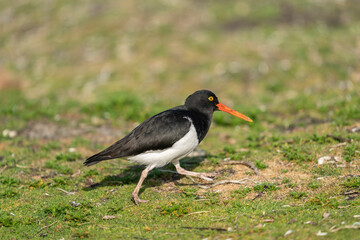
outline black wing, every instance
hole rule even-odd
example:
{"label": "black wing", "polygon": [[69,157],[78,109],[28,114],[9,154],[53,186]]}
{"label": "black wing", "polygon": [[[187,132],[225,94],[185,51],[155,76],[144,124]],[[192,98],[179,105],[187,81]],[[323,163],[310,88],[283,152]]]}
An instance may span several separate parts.
{"label": "black wing", "polygon": [[181,106],[160,113],[146,120],[126,136],[104,150],[87,159],[84,163],[84,165],[89,166],[104,160],[132,156],[151,150],[159,150],[169,148],[189,131],[191,123],[186,117],[188,116],[188,112]]}

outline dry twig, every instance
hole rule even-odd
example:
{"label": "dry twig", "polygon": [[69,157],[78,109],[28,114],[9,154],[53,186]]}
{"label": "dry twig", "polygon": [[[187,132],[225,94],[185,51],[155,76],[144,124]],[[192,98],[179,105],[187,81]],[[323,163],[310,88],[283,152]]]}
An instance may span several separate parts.
{"label": "dry twig", "polygon": [[262,196],[263,191],[259,192],[254,198],[251,199],[254,200]]}
{"label": "dry twig", "polygon": [[360,226],[358,225],[347,225],[343,226],[336,228],[336,226],[331,227],[329,230],[331,232],[336,232],[343,229],[360,229]]}
{"label": "dry twig", "polygon": [[336,136],[331,134],[327,134],[326,137],[329,137],[334,139],[340,142],[352,142],[352,139],[348,138],[340,137],[341,136]]}
{"label": "dry twig", "polygon": [[60,188],[56,188],[59,190],[67,194],[68,195],[75,195],[75,192],[70,192]]}
{"label": "dry twig", "polygon": [[53,223],[49,225],[45,224],[47,225],[42,227],[32,236],[34,237],[43,230],[46,229],[47,229],[48,232],[48,228],[58,222],[59,221],[56,221],[54,222]]}
{"label": "dry twig", "polygon": [[246,178],[238,180],[224,180],[211,184],[207,186],[202,185],[196,182],[192,177],[188,176],[187,177],[199,187],[205,189],[209,189],[213,187],[218,185],[231,183],[234,184],[243,184],[247,181],[251,179],[247,178]]}
{"label": "dry twig", "polygon": [[202,185],[195,181],[191,176],[187,176],[189,179],[199,187],[205,189],[209,189],[210,187]]}
{"label": "dry twig", "polygon": [[259,171],[253,162],[244,161],[240,161],[230,160],[229,161],[225,161],[220,164],[229,165],[242,165],[246,166],[250,168],[254,171],[256,175],[259,175]]}
{"label": "dry twig", "polygon": [[214,186],[224,184],[230,183],[235,184],[243,184],[247,181],[251,179],[247,178],[243,178],[245,179],[235,180],[224,180],[211,184],[211,186]]}
{"label": "dry twig", "polygon": [[334,145],[331,145],[330,148],[335,148],[344,146],[348,143],[344,142],[339,143]]}
{"label": "dry twig", "polygon": [[0,173],[2,173],[7,167],[7,165],[6,165],[0,169]]}

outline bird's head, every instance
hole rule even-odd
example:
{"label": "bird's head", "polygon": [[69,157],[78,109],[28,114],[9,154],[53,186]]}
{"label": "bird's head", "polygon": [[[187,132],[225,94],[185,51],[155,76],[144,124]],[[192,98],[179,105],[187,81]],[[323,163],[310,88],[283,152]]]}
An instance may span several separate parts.
{"label": "bird's head", "polygon": [[246,121],[252,122],[252,120],[248,117],[230,108],[219,102],[217,96],[212,92],[208,90],[200,90],[195,92],[188,97],[185,102],[185,106],[190,109],[200,112],[203,112],[211,114],[215,111],[219,110],[222,111],[226,112],[233,115]]}

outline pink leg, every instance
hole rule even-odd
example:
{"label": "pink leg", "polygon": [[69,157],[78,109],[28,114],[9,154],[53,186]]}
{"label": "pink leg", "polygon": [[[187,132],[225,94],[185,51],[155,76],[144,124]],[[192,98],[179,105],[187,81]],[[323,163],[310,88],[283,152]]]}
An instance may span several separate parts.
{"label": "pink leg", "polygon": [[143,170],[141,176],[137,185],[132,194],[132,200],[136,203],[134,204],[139,205],[139,203],[144,203],[150,201],[148,200],[141,200],[138,195],[139,192],[143,182],[147,176],[149,172],[149,171],[147,168]]}
{"label": "pink leg", "polygon": [[173,162],[174,166],[175,166],[178,173],[184,175],[192,176],[201,178],[208,181],[213,181],[213,179],[211,178],[215,177],[215,174],[213,173],[200,173],[189,171],[186,170],[181,167],[179,161],[177,160]]}

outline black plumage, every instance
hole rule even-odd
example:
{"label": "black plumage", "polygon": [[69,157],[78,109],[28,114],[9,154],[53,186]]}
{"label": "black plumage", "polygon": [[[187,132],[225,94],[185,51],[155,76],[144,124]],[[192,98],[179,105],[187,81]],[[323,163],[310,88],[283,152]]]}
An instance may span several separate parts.
{"label": "black plumage", "polygon": [[[90,166],[104,160],[133,156],[151,150],[162,150],[170,147],[185,135],[189,130],[191,123],[187,118],[191,119],[195,127],[198,137],[199,144],[203,140],[208,131],[211,124],[212,116],[218,102],[217,98],[213,100],[211,105],[208,105],[208,97],[215,96],[212,92],[206,90],[202,90],[202,94],[204,95],[205,103],[197,98],[193,99],[194,95],[190,95],[185,102],[185,104],[162,112],[146,120],[129,133],[128,135],[116,142],[104,150],[88,158],[84,163],[85,166]],[[200,93],[196,92],[196,97],[198,97]],[[199,106],[206,106],[203,108],[199,109]]]}
{"label": "black plumage", "polygon": [[174,108],[160,113],[148,119],[138,126],[126,136],[104,150],[87,159],[83,165],[90,166],[104,160],[132,156],[151,150],[162,150],[170,147],[188,132],[191,124],[184,116],[187,112],[183,110],[182,111],[178,108]]}

